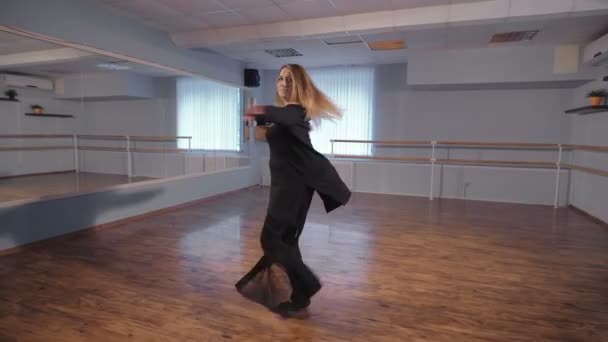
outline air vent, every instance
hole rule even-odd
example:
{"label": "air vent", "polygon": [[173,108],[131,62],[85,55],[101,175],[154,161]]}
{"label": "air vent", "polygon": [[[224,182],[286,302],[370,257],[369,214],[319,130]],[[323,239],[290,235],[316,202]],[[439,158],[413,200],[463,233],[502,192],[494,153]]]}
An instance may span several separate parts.
{"label": "air vent", "polygon": [[533,30],[531,31],[522,31],[510,32],[498,33],[493,36],[490,43],[505,43],[525,41],[529,41],[533,39],[537,35],[539,31],[537,30]]}
{"label": "air vent", "polygon": [[330,46],[337,45],[354,44],[363,43],[363,42],[359,37],[355,36],[348,36],[344,37],[340,37],[326,38],[322,40],[326,45]]}
{"label": "air vent", "polygon": [[302,56],[302,54],[297,51],[296,50],[291,48],[286,48],[288,49],[276,49],[266,50],[264,51],[278,58],[287,57],[291,57]]}
{"label": "air vent", "polygon": [[405,49],[406,45],[404,41],[402,40],[386,40],[388,41],[383,41],[367,42],[368,47],[372,50],[376,51],[383,50],[392,50]]}

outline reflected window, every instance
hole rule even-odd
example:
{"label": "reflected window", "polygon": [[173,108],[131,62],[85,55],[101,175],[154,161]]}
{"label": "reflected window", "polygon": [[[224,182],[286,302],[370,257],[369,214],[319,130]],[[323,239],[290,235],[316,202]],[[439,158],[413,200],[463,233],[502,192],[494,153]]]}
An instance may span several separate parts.
{"label": "reflected window", "polygon": [[[240,151],[242,95],[239,88],[226,85],[216,82],[202,79],[186,78],[177,78],[177,127],[179,136],[192,136],[192,149],[203,150]],[[178,148],[188,148],[188,140],[181,140]]]}

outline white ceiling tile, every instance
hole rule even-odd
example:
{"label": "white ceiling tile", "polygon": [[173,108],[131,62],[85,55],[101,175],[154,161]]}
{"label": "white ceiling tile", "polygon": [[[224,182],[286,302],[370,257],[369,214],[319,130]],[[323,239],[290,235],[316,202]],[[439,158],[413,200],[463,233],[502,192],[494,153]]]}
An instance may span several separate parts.
{"label": "white ceiling tile", "polygon": [[393,5],[391,0],[372,0],[374,1],[366,0],[331,0],[336,7],[337,12],[341,15],[343,15],[366,12],[384,11],[393,9]]}
{"label": "white ceiling tile", "polygon": [[308,19],[304,19],[299,22],[304,37],[325,37],[329,36],[342,35],[346,33],[345,25],[343,17],[327,17],[329,18]]}
{"label": "white ceiling tile", "polygon": [[240,26],[244,25],[251,24],[251,21],[237,12],[215,12],[213,13],[207,13],[194,16],[194,18],[201,22],[203,22],[212,27],[219,27]]}
{"label": "white ceiling tile", "polygon": [[280,8],[276,6],[272,5],[273,6],[260,7],[243,10],[239,11],[244,17],[249,19],[253,23],[269,23],[288,20],[289,18],[286,13]]}
{"label": "white ceiling tile", "polygon": [[[193,15],[205,12],[210,12],[225,11],[229,9],[223,6],[218,2],[214,0],[154,0],[160,2],[184,14]],[[146,2],[150,2],[149,0]]]}
{"label": "white ceiling tile", "polygon": [[280,22],[276,23],[266,24],[261,24],[256,26],[261,37],[276,38],[283,38],[288,37],[290,38],[295,37],[299,37],[302,35],[302,31],[299,22]]}
{"label": "white ceiling tile", "polygon": [[239,10],[259,8],[274,6],[275,5],[272,0],[217,0],[221,3],[226,7],[235,10]]}
{"label": "white ceiling tile", "polygon": [[570,13],[574,8],[574,0],[537,0],[533,1],[527,0],[510,0],[510,16],[515,17],[527,16],[544,15],[562,13]]}
{"label": "white ceiling tile", "polygon": [[423,27],[431,25],[445,25],[449,17],[449,6],[432,6],[428,7],[422,7],[398,10],[393,11],[394,27],[405,27],[410,28],[419,27]]}
{"label": "white ceiling tile", "polygon": [[130,0],[126,1],[112,3],[111,6],[130,15],[141,18],[153,18],[167,16],[174,16],[182,14],[174,8],[161,2],[141,0]]}
{"label": "white ceiling tile", "polygon": [[450,6],[449,20],[451,23],[464,22],[462,21],[471,22],[476,22],[480,21],[487,22],[492,22],[504,21],[509,15],[509,10],[510,0],[491,0],[493,1],[475,2],[469,2],[454,4]]}
{"label": "white ceiling tile", "polygon": [[207,29],[212,27],[211,23],[196,17],[193,17],[181,15],[180,16],[168,17],[153,19],[158,26],[167,28],[169,32],[175,32],[193,30]]}
{"label": "white ceiling tile", "polygon": [[314,0],[304,1],[300,0],[298,1],[292,1],[286,2],[276,1],[280,8],[281,8],[291,17],[300,19],[333,16],[339,15],[339,13],[335,7],[327,0]]}
{"label": "white ceiling tile", "polygon": [[434,6],[445,5],[449,5],[449,0],[391,0],[394,9],[412,8],[417,7]]}
{"label": "white ceiling tile", "polygon": [[370,13],[349,15],[344,17],[344,25],[346,30],[350,32],[353,31],[357,31],[373,29],[380,27],[387,28],[394,28],[393,11],[383,11],[381,12],[376,12]]}

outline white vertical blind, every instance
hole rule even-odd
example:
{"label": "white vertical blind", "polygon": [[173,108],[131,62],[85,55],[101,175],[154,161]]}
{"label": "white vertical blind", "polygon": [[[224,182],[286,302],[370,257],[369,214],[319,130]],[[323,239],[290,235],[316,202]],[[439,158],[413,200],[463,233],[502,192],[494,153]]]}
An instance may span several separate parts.
{"label": "white vertical blind", "polygon": [[[366,66],[349,67],[314,69],[309,70],[310,75],[317,87],[333,100],[344,112],[343,118],[335,121],[324,120],[319,127],[315,127],[311,133],[311,138],[313,145],[319,152],[327,154],[331,153],[330,139],[372,140],[372,125],[374,90],[374,68]],[[371,155],[371,144],[334,143],[334,154],[361,155]]]}
{"label": "white vertical blind", "polygon": [[[192,149],[217,150],[236,151],[240,150],[241,122],[242,115],[241,92],[239,88],[229,86],[208,80],[191,78],[178,78],[177,83],[177,96],[178,136],[192,136]],[[179,148],[188,148],[188,142],[184,139],[180,139],[178,144]]]}

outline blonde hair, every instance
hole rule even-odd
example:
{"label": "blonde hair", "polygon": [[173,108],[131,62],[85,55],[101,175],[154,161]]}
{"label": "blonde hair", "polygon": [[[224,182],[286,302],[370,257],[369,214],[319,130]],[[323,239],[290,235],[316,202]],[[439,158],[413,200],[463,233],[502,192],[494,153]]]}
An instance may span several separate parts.
{"label": "blonde hair", "polygon": [[293,103],[302,105],[306,110],[306,117],[318,125],[322,119],[328,119],[341,118],[343,114],[341,110],[321,91],[317,88],[306,71],[301,65],[295,64],[286,64],[281,67],[279,73],[284,69],[289,69],[293,80],[290,94],[290,98],[286,101],[279,96],[278,89],[276,92],[275,101],[277,105],[282,106]]}

